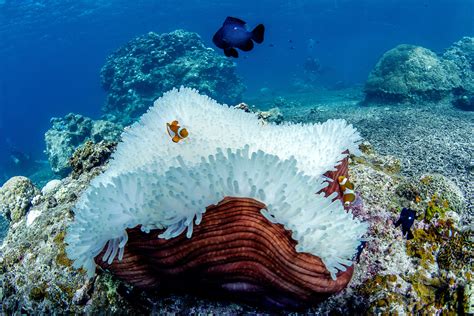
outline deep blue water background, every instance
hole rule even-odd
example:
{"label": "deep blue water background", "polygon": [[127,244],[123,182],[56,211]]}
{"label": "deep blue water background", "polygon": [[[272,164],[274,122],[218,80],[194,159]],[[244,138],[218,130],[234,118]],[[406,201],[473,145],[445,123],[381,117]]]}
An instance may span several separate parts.
{"label": "deep blue water background", "polygon": [[[31,155],[36,159],[46,159],[42,153],[45,147],[43,137],[52,116],[61,116],[73,112],[98,118],[105,96],[100,86],[99,72],[107,55],[132,38],[150,31],[167,32],[180,28],[199,33],[207,45],[213,47],[211,37],[228,15],[243,18],[251,27],[263,22],[266,27],[265,43],[236,61],[238,72],[243,78],[251,93],[263,87],[284,91],[294,75],[302,72],[302,64],[307,56],[316,57],[331,73],[327,80],[335,82],[339,81],[349,85],[363,83],[379,57],[387,50],[401,43],[421,45],[439,52],[464,36],[474,36],[474,0],[312,0],[284,1],[272,0],[242,1],[190,0],[185,1],[157,0],[103,0],[97,1],[75,0],[0,0],[0,186],[5,172],[9,176],[19,171],[6,170],[9,160],[9,152],[12,147]],[[311,38],[316,43],[311,50],[307,43]]]}

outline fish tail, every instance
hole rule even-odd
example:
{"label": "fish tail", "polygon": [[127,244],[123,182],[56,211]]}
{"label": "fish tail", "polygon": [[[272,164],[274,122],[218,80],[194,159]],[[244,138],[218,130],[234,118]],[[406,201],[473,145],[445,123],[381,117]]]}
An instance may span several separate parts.
{"label": "fish tail", "polygon": [[259,44],[263,42],[264,38],[264,33],[265,29],[263,24],[260,24],[256,26],[252,32],[252,38],[255,42]]}

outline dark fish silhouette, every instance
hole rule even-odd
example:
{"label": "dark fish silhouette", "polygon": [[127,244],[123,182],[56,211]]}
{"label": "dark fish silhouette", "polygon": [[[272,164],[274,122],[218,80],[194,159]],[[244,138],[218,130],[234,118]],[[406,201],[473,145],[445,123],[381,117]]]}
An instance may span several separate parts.
{"label": "dark fish silhouette", "polygon": [[361,242],[357,248],[357,252],[353,259],[354,261],[355,259],[357,263],[359,263],[361,254],[363,250],[364,249],[365,249],[367,242],[368,241],[361,241]]}
{"label": "dark fish silhouette", "polygon": [[237,18],[231,17],[227,17],[222,26],[215,34],[212,39],[214,44],[219,48],[224,49],[224,54],[228,57],[238,57],[238,53],[236,47],[243,51],[248,51],[252,50],[254,46],[253,41],[259,44],[263,42],[264,38],[264,25],[262,24],[257,25],[253,31],[248,31],[246,27],[246,22]]}
{"label": "dark fish silhouette", "polygon": [[408,208],[403,208],[401,212],[400,216],[398,220],[395,224],[395,227],[402,226],[402,234],[407,237],[407,240],[414,238],[414,237],[410,229],[414,222],[417,216],[416,217],[416,212]]}

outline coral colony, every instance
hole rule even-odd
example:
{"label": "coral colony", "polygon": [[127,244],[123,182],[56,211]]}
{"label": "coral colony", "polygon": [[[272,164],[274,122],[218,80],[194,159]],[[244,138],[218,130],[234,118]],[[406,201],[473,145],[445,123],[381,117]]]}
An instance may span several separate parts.
{"label": "coral colony", "polygon": [[[199,225],[207,206],[218,203],[226,196],[253,198],[266,204],[267,209],[260,211],[271,222],[283,224],[297,242],[296,250],[320,257],[334,280],[338,271],[343,271],[350,266],[368,226],[345,211],[336,193],[327,197],[315,193],[327,186],[325,172],[333,170],[347,156],[346,151],[357,154],[361,138],[356,130],[343,120],[330,120],[322,124],[302,124],[264,125],[252,114],[221,105],[192,89],[182,88],[170,91],[158,100],[140,120],[124,133],[107,171],[95,178],[79,200],[74,210],[75,219],[66,232],[67,254],[76,268],[83,267],[93,276],[95,269],[94,258],[107,246],[103,259],[111,263],[115,258],[122,259],[127,239],[126,229],[141,225],[143,231],[148,232],[153,229],[165,229],[160,238],[171,239],[185,232],[191,239],[194,225]],[[190,136],[178,143],[171,141],[165,126],[175,120],[186,126]]]}

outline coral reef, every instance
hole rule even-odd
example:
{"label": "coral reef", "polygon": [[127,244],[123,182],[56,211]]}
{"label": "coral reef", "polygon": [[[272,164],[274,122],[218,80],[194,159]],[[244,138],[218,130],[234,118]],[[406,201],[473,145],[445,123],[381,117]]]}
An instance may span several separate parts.
{"label": "coral reef", "polygon": [[0,212],[5,218],[13,223],[20,221],[26,214],[31,205],[32,199],[40,192],[28,178],[19,176],[9,179],[0,189]]}
{"label": "coral reef", "polygon": [[41,194],[44,195],[50,195],[50,194],[55,192],[60,186],[61,184],[61,180],[54,179],[54,180],[49,181],[41,190]]}
{"label": "coral reef", "polygon": [[240,102],[241,95],[244,90],[244,85],[240,79],[235,73],[235,65],[225,57],[218,54],[212,49],[205,46],[198,34],[181,30],[168,33],[158,34],[151,32],[130,41],[107,58],[107,62],[103,67],[101,73],[103,87],[107,92],[107,99],[104,110],[108,119],[127,126],[141,115],[152,105],[154,100],[170,89],[183,85],[194,88],[222,102],[233,104]]}
{"label": "coral reef", "polygon": [[396,191],[397,195],[401,197],[404,205],[418,211],[427,221],[431,221],[433,217],[440,218],[444,218],[444,214],[449,211],[454,211],[461,217],[467,209],[467,203],[461,190],[455,183],[444,176],[440,174],[423,174],[422,176],[409,178],[398,186]]}
{"label": "coral reef", "polygon": [[[88,182],[101,171],[100,167],[82,175],[78,179],[66,178],[53,190],[44,190],[44,194],[40,195],[36,202],[28,212],[37,214],[33,222],[29,224],[26,217],[22,217],[16,224],[14,229],[10,229],[0,249],[0,270],[3,295],[2,303],[3,311],[7,314],[12,314],[16,312],[49,314],[54,313],[81,313],[108,312],[112,313],[120,311],[124,314],[135,315],[134,309],[127,302],[114,292],[110,296],[106,290],[109,286],[110,280],[103,276],[99,276],[90,281],[83,273],[77,273],[71,266],[71,262],[65,254],[65,248],[64,239],[66,226],[73,216],[70,211],[77,198],[77,193],[84,189]],[[105,290],[104,292],[92,291],[93,287]],[[84,288],[86,293],[79,295]],[[35,190],[35,194],[39,194],[39,190]]]}
{"label": "coral reef", "polygon": [[263,121],[277,124],[281,124],[282,123],[284,119],[282,114],[279,108],[272,108],[267,111],[258,111],[257,113],[257,117]]}
{"label": "coral reef", "polygon": [[365,86],[365,103],[401,102],[408,101],[437,101],[445,97],[454,97],[452,103],[460,109],[472,111],[474,107],[474,37],[464,37],[447,49],[443,55],[439,56],[426,48],[410,45],[400,45],[390,50],[384,54],[370,74]]}
{"label": "coral reef", "polygon": [[281,124],[284,120],[284,118],[279,108],[272,108],[267,111],[263,111],[259,110],[254,107],[242,102],[234,106],[234,108],[242,110],[248,113],[253,113],[256,115],[259,120],[261,120],[263,124],[270,123]]}
{"label": "coral reef", "polygon": [[[396,211],[406,200],[397,194],[398,187],[403,183],[411,181],[399,174],[391,173],[396,160],[392,157],[386,158],[377,154],[367,142],[361,146],[362,156],[351,160],[349,175],[356,185],[356,190],[363,201],[363,207],[353,207],[353,212],[370,222],[370,239],[361,255],[349,287],[306,312],[316,314],[344,314],[391,313],[406,314],[448,312],[448,307],[472,312],[472,272],[459,270],[454,270],[464,263],[463,270],[473,266],[467,261],[460,261],[455,258],[469,258],[469,244],[464,242],[469,231],[460,231],[456,226],[457,220],[447,218],[432,226],[417,220],[414,229],[415,239],[408,242],[401,238],[401,233],[392,225],[398,215]],[[55,192],[45,196],[31,209],[42,211],[31,226],[26,226],[26,219],[21,219],[15,230],[10,230],[1,250],[0,271],[2,275],[3,309],[8,315],[20,310],[26,313],[67,313],[108,313],[134,315],[160,312],[164,313],[239,314],[252,314],[269,312],[242,304],[234,304],[227,301],[215,301],[193,295],[174,294],[150,291],[145,292],[116,279],[107,272],[99,270],[96,276],[90,279],[86,277],[85,271],[73,269],[66,255],[64,240],[66,228],[73,219],[72,209],[77,202],[77,196],[89,186],[91,180],[105,170],[101,165],[81,174],[76,180],[70,176],[62,180]],[[463,235],[449,241],[450,226]],[[422,185],[418,176],[410,182],[416,187]],[[433,296],[438,302],[433,303]]]}
{"label": "coral reef", "polygon": [[114,142],[118,140],[123,128],[111,122],[100,120],[93,120],[87,117],[80,115],[71,113],[62,118],[51,118],[52,127],[45,133],[46,153],[52,169],[58,175],[65,176],[69,173],[71,169],[69,161],[77,147],[89,140],[95,142],[99,142],[103,140],[109,142]]}
{"label": "coral reef", "polygon": [[461,84],[457,88],[456,94],[460,95],[467,94],[474,94],[474,37],[463,37],[462,39],[456,42],[450,47],[446,51],[442,56],[444,60],[450,61],[456,68],[456,72],[461,80]]}
{"label": "coral reef", "polygon": [[474,111],[474,37],[464,37],[459,41],[454,43],[451,47],[447,49],[443,56],[444,60],[448,60],[454,64],[461,80],[461,85],[453,91],[454,96],[453,105],[461,110],[470,111]]}
{"label": "coral reef", "polygon": [[[421,106],[411,104],[379,107],[371,106],[359,106],[357,101],[347,101],[347,97],[335,94],[319,98],[305,96],[297,99],[302,105],[298,108],[282,108],[285,120],[305,123],[343,117],[349,122],[358,128],[362,135],[371,142],[376,152],[382,155],[389,155],[397,157],[400,161],[401,172],[403,176],[414,177],[419,177],[424,174],[441,174],[455,184],[461,191],[467,204],[467,210],[460,212],[462,222],[467,225],[474,223],[474,186],[472,180],[474,173],[474,139],[471,134],[474,127],[474,112],[459,111],[451,106],[449,98],[438,103],[426,102]],[[427,202],[433,197],[429,195]]]}
{"label": "coral reef", "polygon": [[[444,219],[434,218],[427,222],[422,216],[414,222],[414,239],[408,241],[401,236],[400,230],[393,225],[402,207],[416,207],[415,197],[421,192],[422,197],[435,191],[443,196],[452,191],[449,187],[442,189],[435,184],[428,184],[417,177],[409,179],[397,173],[393,173],[394,168],[379,168],[392,165],[393,158],[377,155],[367,142],[361,144],[362,156],[353,159],[349,172],[364,203],[364,207],[354,212],[370,223],[369,233],[370,239],[362,253],[352,280],[348,288],[324,302],[316,309],[316,313],[326,314],[330,313],[349,314],[382,314],[386,313],[407,314],[418,314],[459,313],[467,308],[467,295],[464,291],[472,281],[473,265],[472,259],[473,247],[472,230],[461,227],[457,213],[449,211],[444,214]],[[424,206],[418,209],[422,215]],[[429,191],[424,187],[429,185]]]}
{"label": "coral reef", "polygon": [[84,172],[88,172],[97,166],[103,165],[109,158],[115,148],[116,143],[106,142],[102,141],[96,144],[91,141],[88,141],[82,145],[78,148],[70,159],[70,165],[72,169],[72,177],[76,178]]}
{"label": "coral reef", "polygon": [[378,62],[370,74],[365,86],[366,103],[381,101],[394,101],[396,102],[416,99],[429,100],[437,100],[449,95],[450,92],[461,85],[461,80],[454,64],[445,60],[441,59],[433,52],[425,48],[417,46],[402,44],[386,52]]}

